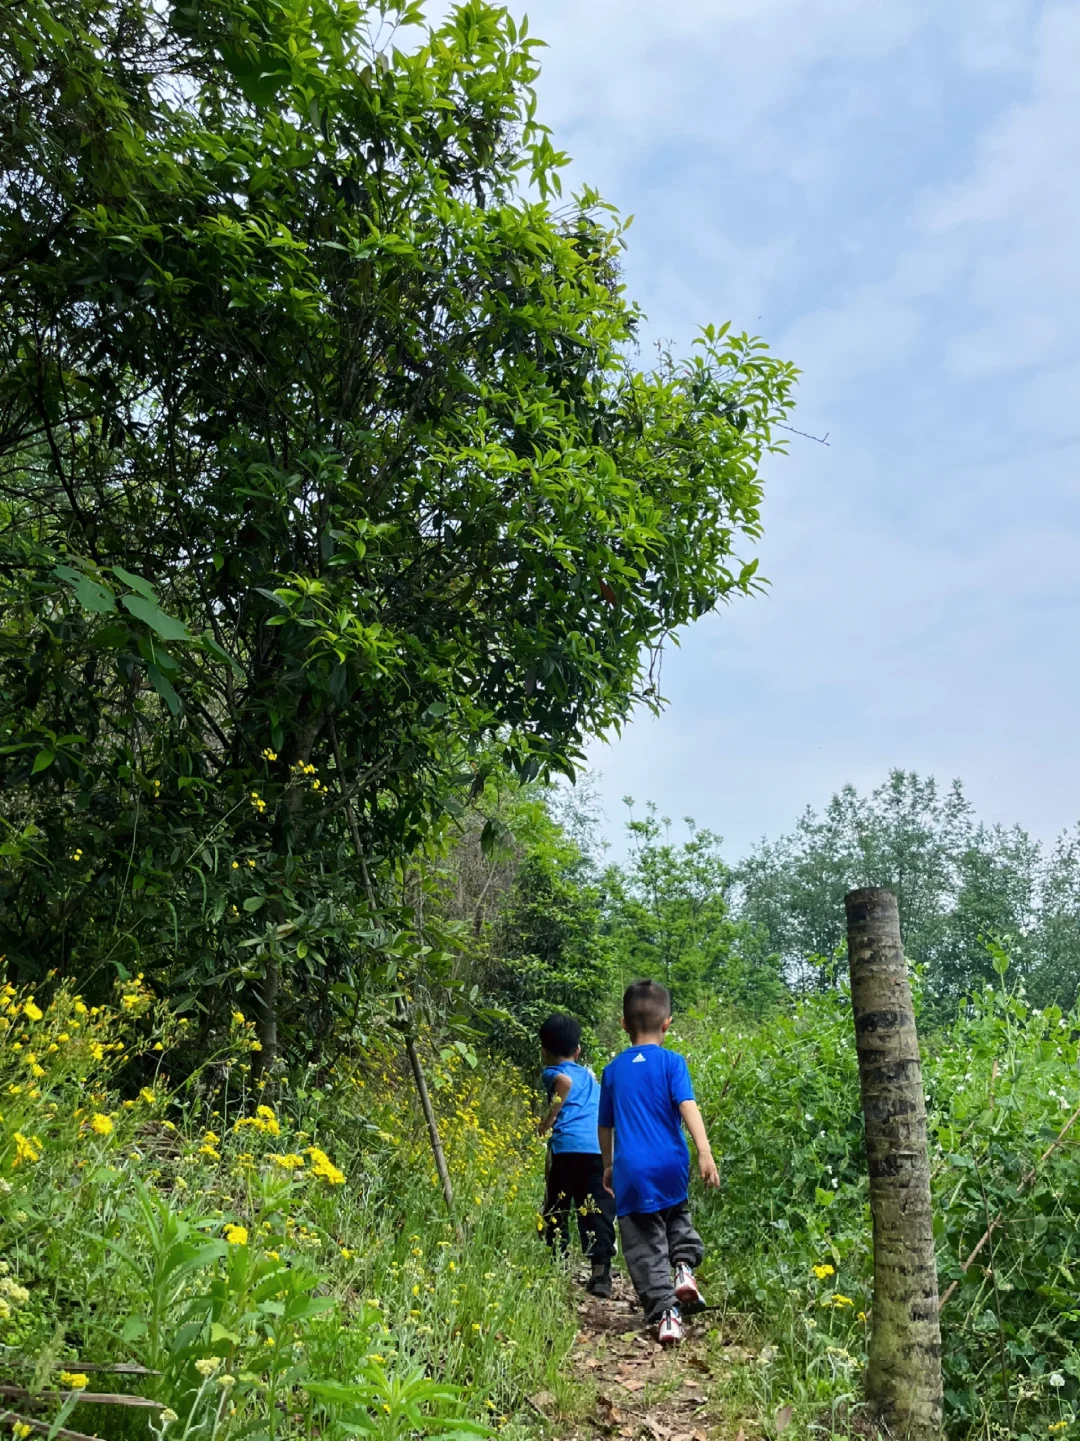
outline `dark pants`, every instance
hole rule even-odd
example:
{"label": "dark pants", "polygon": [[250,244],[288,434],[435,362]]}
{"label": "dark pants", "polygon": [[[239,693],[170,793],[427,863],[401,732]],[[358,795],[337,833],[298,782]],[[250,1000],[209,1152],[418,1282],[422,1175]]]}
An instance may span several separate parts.
{"label": "dark pants", "polygon": [[648,1323],[658,1322],[665,1311],[677,1306],[673,1283],[673,1268],[684,1263],[694,1269],[701,1263],[704,1255],[703,1243],[692,1224],[688,1201],[653,1213],[633,1213],[619,1218],[623,1257]]}
{"label": "dark pants", "polygon": [[571,1210],[576,1210],[581,1246],[586,1257],[595,1262],[609,1262],[615,1253],[615,1199],[603,1188],[603,1167],[600,1155],[572,1152],[552,1153],[544,1210],[546,1242],[564,1255],[569,1246],[569,1222]]}

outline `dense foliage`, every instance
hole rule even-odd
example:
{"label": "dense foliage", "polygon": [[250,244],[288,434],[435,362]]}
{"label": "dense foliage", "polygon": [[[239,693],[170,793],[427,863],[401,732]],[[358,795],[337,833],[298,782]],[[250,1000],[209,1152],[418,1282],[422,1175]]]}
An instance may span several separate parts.
{"label": "dense foliage", "polygon": [[619,284],[620,222],[591,194],[560,201],[561,156],[534,115],[535,41],[499,7],[467,0],[425,35],[418,5],[327,0],[266,6],[219,0],[163,7],[141,0],[34,0],[8,14],[0,47],[0,795],[0,945],[12,974],[34,979],[55,965],[95,986],[140,970],[213,1029],[238,1001],[257,1015],[263,1056],[330,1033],[336,1013],[365,1014],[385,1002],[387,974],[446,975],[439,945],[416,940],[405,872],[501,765],[524,777],[575,768],[585,736],[620,723],[636,702],[659,703],[650,661],[671,631],[756,584],[737,547],[759,535],[759,465],[794,378],[753,339],[708,328],[693,356],[640,369],[632,350],[639,315]]}

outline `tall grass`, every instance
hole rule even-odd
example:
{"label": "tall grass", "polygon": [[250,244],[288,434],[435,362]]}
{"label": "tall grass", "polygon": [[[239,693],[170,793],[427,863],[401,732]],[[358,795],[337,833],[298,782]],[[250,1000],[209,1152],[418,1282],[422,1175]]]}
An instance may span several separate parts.
{"label": "tall grass", "polygon": [[[34,1395],[7,1402],[17,1413],[112,1437],[224,1438],[374,1435],[387,1441],[420,1428],[435,1434],[524,1433],[535,1423],[524,1398],[540,1387],[568,1395],[560,1364],[575,1334],[565,1277],[553,1270],[537,1234],[536,1206],[541,1168],[530,1122],[528,1090],[517,1074],[488,1063],[474,1072],[457,1052],[428,1058],[467,1244],[459,1246],[432,1172],[425,1133],[393,1051],[383,1049],[252,1097],[245,1093],[253,1028],[237,1014],[228,1047],[176,1094],[165,1074],[184,1029],[134,980],[119,987],[114,1005],[89,1010],[61,986],[50,996],[7,988],[0,999],[0,1253],[0,1372]],[[84,1379],[88,1389],[135,1392],[160,1404],[151,1410],[91,1405],[78,1400]],[[156,1374],[131,1377],[78,1370],[77,1363],[135,1362]]]}

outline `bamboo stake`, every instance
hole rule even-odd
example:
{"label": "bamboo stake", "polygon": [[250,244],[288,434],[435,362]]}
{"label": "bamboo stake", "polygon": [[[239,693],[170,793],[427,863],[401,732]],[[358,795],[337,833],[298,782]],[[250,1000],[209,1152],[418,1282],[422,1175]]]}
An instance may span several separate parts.
{"label": "bamboo stake", "polygon": [[[399,1002],[399,1017],[407,1055],[428,1131],[430,1143],[448,1212],[453,1223],[457,1241],[462,1246],[465,1241],[464,1231],[455,1213],[454,1192],[422,1064],[410,1026],[404,1002]],[[374,911],[375,907],[374,891],[363,854],[359,830],[350,799],[345,799],[345,810],[369,905]],[[336,769],[343,794],[345,793],[345,779],[335,726],[331,715],[329,731]]]}

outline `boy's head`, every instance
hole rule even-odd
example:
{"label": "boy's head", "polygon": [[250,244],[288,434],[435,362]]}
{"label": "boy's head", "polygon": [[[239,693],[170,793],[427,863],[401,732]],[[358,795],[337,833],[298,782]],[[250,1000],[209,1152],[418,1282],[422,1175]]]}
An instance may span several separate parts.
{"label": "boy's head", "polygon": [[670,1026],[672,1013],[670,992],[664,987],[650,980],[639,980],[626,988],[623,999],[623,1028],[634,1042],[642,1035],[662,1036]]}
{"label": "boy's head", "polygon": [[581,1030],[580,1023],[573,1017],[565,1014],[555,1013],[548,1017],[540,1027],[539,1036],[542,1048],[546,1057],[552,1060],[564,1060],[576,1058],[580,1051]]}

